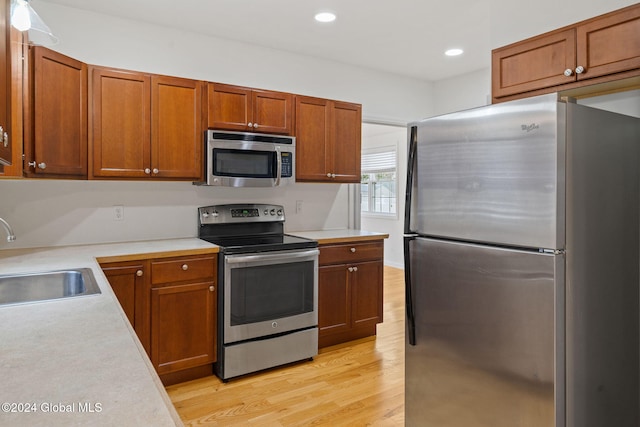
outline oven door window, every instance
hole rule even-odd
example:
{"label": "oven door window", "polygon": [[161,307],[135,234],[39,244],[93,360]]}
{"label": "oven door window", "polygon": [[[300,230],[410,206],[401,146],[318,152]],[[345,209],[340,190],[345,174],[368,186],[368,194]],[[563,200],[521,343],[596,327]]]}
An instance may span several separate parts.
{"label": "oven door window", "polygon": [[212,174],[216,176],[242,177],[245,178],[274,178],[277,176],[276,165],[276,152],[272,151],[240,150],[231,149],[213,148],[213,155]]}
{"label": "oven door window", "polygon": [[231,326],[245,325],[285,318],[311,312],[314,310],[314,261],[304,261],[294,263],[276,264],[239,268],[233,268],[231,275],[231,311],[230,316]]}

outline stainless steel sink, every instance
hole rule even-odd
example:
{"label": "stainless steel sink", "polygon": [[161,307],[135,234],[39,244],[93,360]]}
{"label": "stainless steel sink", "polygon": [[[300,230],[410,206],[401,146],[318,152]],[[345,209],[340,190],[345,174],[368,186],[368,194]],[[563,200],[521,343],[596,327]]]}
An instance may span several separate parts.
{"label": "stainless steel sink", "polygon": [[75,269],[6,275],[0,275],[0,305],[26,303],[97,294],[101,293],[94,276],[90,268]]}

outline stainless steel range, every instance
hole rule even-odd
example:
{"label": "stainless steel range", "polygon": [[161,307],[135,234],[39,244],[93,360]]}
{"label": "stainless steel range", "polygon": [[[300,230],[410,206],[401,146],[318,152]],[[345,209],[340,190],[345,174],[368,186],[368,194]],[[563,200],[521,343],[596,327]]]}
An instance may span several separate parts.
{"label": "stainless steel range", "polygon": [[199,208],[199,237],[222,247],[219,257],[218,342],[218,359],[216,365],[216,374],[223,380],[281,365],[310,358],[317,355],[318,345],[318,250],[316,241],[284,234],[285,211],[282,206],[263,204],[229,204],[203,207]]}

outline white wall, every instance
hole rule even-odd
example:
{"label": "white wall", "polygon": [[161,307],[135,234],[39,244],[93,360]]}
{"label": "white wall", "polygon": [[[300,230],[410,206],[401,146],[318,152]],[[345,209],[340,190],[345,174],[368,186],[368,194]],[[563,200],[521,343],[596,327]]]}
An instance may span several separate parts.
{"label": "white wall", "polygon": [[491,68],[486,68],[474,72],[434,82],[434,116],[481,106],[491,104]]}
{"label": "white wall", "polygon": [[[228,83],[361,103],[365,119],[403,123],[432,113],[432,83],[294,54],[111,17],[39,1],[37,12],[61,40],[54,50],[91,64]],[[169,182],[106,182],[50,180],[0,180],[0,216],[8,221],[15,230],[18,240],[10,245],[0,236],[0,249],[11,248],[142,240],[163,238],[196,236],[196,207],[219,203],[238,203],[252,201],[284,204],[287,216],[286,227],[287,231],[348,228],[348,194],[346,184],[297,184],[285,188],[264,190],[196,187],[189,183]],[[124,221],[113,221],[113,205],[124,205]],[[295,200],[303,200],[303,213],[295,214]]]}

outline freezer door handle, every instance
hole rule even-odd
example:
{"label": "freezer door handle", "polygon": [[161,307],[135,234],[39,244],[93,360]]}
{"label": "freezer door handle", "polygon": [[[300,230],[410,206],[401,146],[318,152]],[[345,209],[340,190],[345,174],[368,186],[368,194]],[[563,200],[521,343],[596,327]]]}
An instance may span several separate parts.
{"label": "freezer door handle", "polygon": [[410,248],[410,242],[415,239],[415,236],[409,236],[405,235],[403,240],[404,242],[404,261],[405,283],[406,316],[408,340],[410,345],[414,346],[416,345],[415,322],[413,306],[411,275]]}
{"label": "freezer door handle", "polygon": [[406,185],[405,198],[404,232],[404,234],[411,234],[411,210],[412,194],[414,174],[416,164],[417,142],[417,126],[412,126],[410,130],[408,153],[407,181]]}

